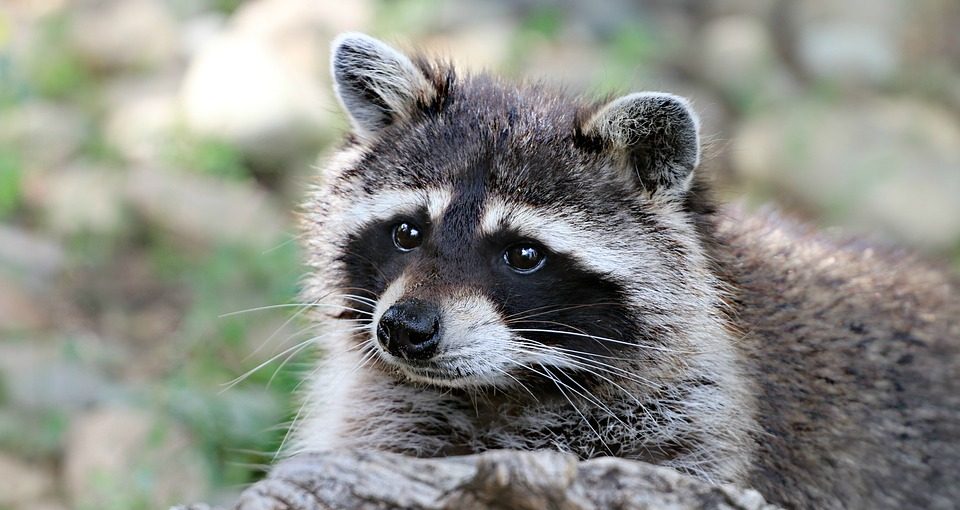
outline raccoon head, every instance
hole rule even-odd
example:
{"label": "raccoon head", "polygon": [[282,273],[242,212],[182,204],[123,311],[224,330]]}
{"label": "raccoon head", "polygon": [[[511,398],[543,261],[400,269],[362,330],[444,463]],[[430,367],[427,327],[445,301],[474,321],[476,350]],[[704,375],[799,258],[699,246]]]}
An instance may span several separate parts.
{"label": "raccoon head", "polygon": [[665,93],[637,93],[598,103],[565,96],[538,85],[514,86],[485,75],[458,77],[451,66],[407,56],[377,40],[361,34],[345,34],[333,43],[332,70],[336,93],[353,126],[353,132],[331,163],[306,207],[305,228],[312,272],[306,291],[309,302],[345,313],[336,316],[352,327],[350,349],[368,349],[376,364],[405,380],[445,387],[508,388],[561,373],[584,373],[609,380],[624,378],[609,360],[635,360],[631,373],[666,371],[656,360],[694,345],[714,306],[691,205],[693,174],[700,158],[698,120],[685,99]]}

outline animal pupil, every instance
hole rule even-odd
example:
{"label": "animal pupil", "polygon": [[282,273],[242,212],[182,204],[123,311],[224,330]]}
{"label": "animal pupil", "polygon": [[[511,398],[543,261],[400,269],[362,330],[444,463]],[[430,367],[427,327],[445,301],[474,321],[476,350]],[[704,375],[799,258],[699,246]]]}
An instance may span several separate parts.
{"label": "animal pupil", "polygon": [[545,258],[537,248],[528,244],[520,244],[509,247],[504,253],[504,259],[508,266],[517,272],[525,274],[535,272],[543,265]]}
{"label": "animal pupil", "polygon": [[393,232],[393,239],[396,246],[403,251],[410,251],[420,246],[422,242],[422,234],[417,227],[408,222],[401,222],[394,227]]}

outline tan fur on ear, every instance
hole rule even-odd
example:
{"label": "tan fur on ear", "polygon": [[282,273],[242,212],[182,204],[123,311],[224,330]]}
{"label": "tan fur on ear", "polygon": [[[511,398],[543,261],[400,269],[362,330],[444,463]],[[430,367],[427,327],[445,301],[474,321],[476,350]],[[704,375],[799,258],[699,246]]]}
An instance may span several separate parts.
{"label": "tan fur on ear", "polygon": [[339,100],[350,116],[356,133],[365,138],[371,137],[382,128],[410,115],[417,102],[428,103],[437,92],[424,74],[407,56],[379,40],[360,33],[344,33],[333,40],[331,63],[335,91]]}
{"label": "tan fur on ear", "polygon": [[611,101],[586,121],[582,129],[584,135],[599,140],[604,147],[619,152],[630,169],[635,171],[642,186],[650,191],[686,192],[689,188],[693,172],[700,161],[699,120],[686,99],[672,94],[655,92],[645,92],[627,95]]}

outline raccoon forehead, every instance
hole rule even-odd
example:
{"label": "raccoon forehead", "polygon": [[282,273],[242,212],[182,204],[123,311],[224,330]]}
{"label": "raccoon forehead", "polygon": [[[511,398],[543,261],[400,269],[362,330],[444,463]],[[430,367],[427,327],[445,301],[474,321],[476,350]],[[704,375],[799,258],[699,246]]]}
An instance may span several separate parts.
{"label": "raccoon forehead", "polygon": [[350,202],[338,219],[343,229],[349,231],[357,230],[368,224],[389,219],[404,214],[413,215],[426,210],[432,222],[438,222],[451,203],[452,193],[448,188],[436,187],[421,189],[390,189],[367,195],[352,197]]}

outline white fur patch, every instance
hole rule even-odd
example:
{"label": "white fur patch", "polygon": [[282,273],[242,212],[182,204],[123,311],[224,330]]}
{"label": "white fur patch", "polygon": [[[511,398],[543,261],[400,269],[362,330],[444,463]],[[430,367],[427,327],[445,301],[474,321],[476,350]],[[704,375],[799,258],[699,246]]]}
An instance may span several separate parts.
{"label": "white fur patch", "polygon": [[436,188],[429,190],[413,190],[407,189],[389,190],[366,197],[349,205],[338,219],[338,228],[345,232],[357,232],[365,225],[389,219],[394,216],[406,214],[413,215],[423,208],[427,210],[432,222],[438,222],[444,211],[448,206],[452,197],[451,190]]}
{"label": "white fur patch", "polygon": [[631,250],[620,240],[592,231],[589,227],[592,222],[588,219],[572,213],[559,213],[546,209],[539,209],[523,204],[511,203],[492,197],[486,204],[480,226],[480,234],[489,235],[506,229],[515,230],[521,235],[544,244],[549,250],[570,256],[586,267],[597,273],[611,275],[624,279],[629,279],[631,275],[631,266],[635,266],[639,259],[635,250]]}

